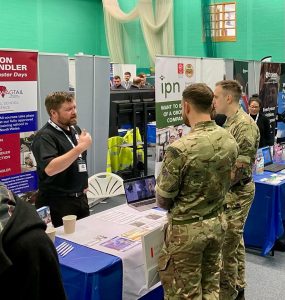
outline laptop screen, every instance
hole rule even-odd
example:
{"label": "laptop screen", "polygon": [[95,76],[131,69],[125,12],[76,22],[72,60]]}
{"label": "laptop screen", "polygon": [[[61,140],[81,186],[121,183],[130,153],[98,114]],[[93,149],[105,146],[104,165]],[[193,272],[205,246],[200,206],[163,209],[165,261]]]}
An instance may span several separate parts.
{"label": "laptop screen", "polygon": [[262,152],[264,160],[264,166],[265,166],[269,165],[273,163],[271,154],[270,147],[265,147],[260,149]]}
{"label": "laptop screen", "polygon": [[148,199],[154,198],[155,196],[155,183],[156,185],[155,177],[152,175],[153,176],[149,176],[132,179],[126,180],[124,182],[124,186],[127,202],[129,204],[137,202]]}

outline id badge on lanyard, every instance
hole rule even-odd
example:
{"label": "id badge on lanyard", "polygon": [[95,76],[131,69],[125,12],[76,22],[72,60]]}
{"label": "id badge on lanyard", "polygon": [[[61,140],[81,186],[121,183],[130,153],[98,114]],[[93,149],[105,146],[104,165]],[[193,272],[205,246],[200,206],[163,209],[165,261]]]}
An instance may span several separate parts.
{"label": "id badge on lanyard", "polygon": [[80,157],[77,161],[78,167],[78,172],[82,173],[83,172],[87,172],[87,166],[85,161],[81,158]]}
{"label": "id badge on lanyard", "polygon": [[[87,165],[85,160],[83,159],[81,154],[80,154],[77,160],[78,170],[78,172],[82,173],[83,172],[87,172]],[[48,119],[49,124],[53,126],[56,130],[61,131],[66,137],[68,141],[69,141],[73,148],[75,147],[74,143],[72,141],[60,127],[56,125],[53,121],[49,120]],[[76,132],[75,136],[78,141],[79,137],[79,136],[74,127],[72,125],[72,127],[75,131]]]}

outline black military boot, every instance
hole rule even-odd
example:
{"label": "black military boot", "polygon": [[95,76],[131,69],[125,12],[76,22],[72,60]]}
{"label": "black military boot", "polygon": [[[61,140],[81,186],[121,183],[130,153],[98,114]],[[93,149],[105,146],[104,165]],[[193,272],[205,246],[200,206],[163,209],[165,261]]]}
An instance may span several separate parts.
{"label": "black military boot", "polygon": [[240,289],[238,289],[238,294],[235,300],[245,300],[244,289],[242,288]]}

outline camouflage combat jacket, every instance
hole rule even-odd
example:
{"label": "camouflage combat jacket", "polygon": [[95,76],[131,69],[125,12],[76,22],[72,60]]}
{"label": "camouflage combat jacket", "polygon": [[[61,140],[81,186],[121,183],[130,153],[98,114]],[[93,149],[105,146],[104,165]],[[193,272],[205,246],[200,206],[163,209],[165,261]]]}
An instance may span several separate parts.
{"label": "camouflage combat jacket", "polygon": [[235,139],[239,147],[239,151],[237,161],[248,164],[248,166],[244,170],[243,177],[241,178],[246,179],[252,177],[252,168],[255,161],[255,158],[259,143],[260,135],[258,127],[253,119],[240,107],[238,111],[232,116],[227,119],[225,125],[224,123],[224,128],[229,132],[230,132]]}
{"label": "camouflage combat jacket", "polygon": [[238,147],[233,137],[224,129],[216,125],[214,121],[198,122],[190,133],[176,141],[168,147],[162,164],[162,168],[160,174],[157,179],[156,191],[160,196],[173,199],[173,205],[170,211],[170,216],[175,220],[183,221],[198,217],[202,217],[210,213],[221,209],[225,196],[230,186],[230,173],[238,154]]}

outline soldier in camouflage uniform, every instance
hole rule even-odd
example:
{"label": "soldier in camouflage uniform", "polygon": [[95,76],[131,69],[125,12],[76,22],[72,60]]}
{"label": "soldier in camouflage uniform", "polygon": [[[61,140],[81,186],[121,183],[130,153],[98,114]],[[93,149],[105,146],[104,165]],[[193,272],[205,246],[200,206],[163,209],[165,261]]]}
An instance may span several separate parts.
{"label": "soldier in camouflage uniform", "polygon": [[226,228],[226,224],[223,212],[223,202],[230,185],[230,174],[238,153],[238,147],[234,139],[228,132],[211,121],[210,114],[213,97],[213,91],[205,84],[194,84],[183,90],[182,113],[185,124],[192,127],[191,132],[173,143],[168,147],[162,164],[162,168],[157,180],[156,191],[157,202],[159,206],[168,210],[168,225],[164,245],[159,257],[158,266],[161,281],[164,289],[165,299],[197,299],[212,300],[219,299],[220,261],[221,250]]}
{"label": "soldier in camouflage uniform", "polygon": [[[239,104],[239,100],[242,92],[240,84],[236,81],[230,80],[225,80],[217,83],[214,93],[214,106],[217,112],[226,115],[227,119],[224,128],[233,135],[239,147],[239,154],[235,165],[232,171],[232,181],[230,191],[226,196],[225,207],[225,214],[227,219],[228,227],[223,247],[222,255],[223,265],[221,273],[221,282],[220,287],[221,291],[220,300],[244,299],[244,294],[245,280],[244,276],[245,262],[245,252],[243,240],[243,231],[245,222],[254,197],[255,187],[252,177],[252,167],[255,159],[260,137],[259,130],[253,119],[243,111]],[[240,275],[241,279],[237,283],[238,265],[240,263],[240,270],[244,273]]]}

